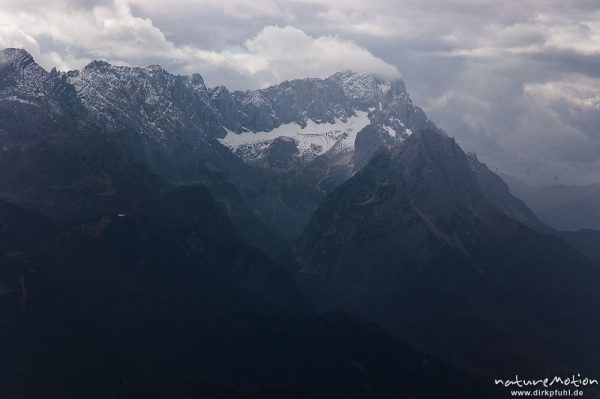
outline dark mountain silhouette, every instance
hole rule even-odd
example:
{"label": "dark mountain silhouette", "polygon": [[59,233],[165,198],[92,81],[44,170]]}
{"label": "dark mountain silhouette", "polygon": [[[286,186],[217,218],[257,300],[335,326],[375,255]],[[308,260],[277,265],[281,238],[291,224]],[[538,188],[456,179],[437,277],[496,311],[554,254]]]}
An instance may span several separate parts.
{"label": "dark mountain silhouette", "polygon": [[375,155],[367,166],[329,195],[314,215],[300,240],[298,251],[301,266],[297,273],[299,280],[314,303],[325,308],[343,307],[378,322],[402,338],[453,363],[481,373],[509,373],[516,368],[522,372],[557,371],[586,366],[591,371],[597,367],[592,341],[598,336],[599,326],[592,315],[600,302],[598,287],[600,269],[556,237],[535,232],[517,221],[528,209],[513,200],[506,212],[489,200],[499,195],[490,191],[497,182],[484,180],[486,173],[472,171],[474,159],[467,157],[454,142],[440,131],[424,130],[412,136],[403,144]]}
{"label": "dark mountain silhouette", "polygon": [[76,225],[56,225],[39,215],[0,201],[0,249],[0,325],[0,391],[4,396],[17,398],[40,397],[57,398],[104,397],[152,398],[175,397],[271,397],[276,398],[381,397],[481,397],[489,388],[466,375],[416,351],[368,323],[339,313],[316,316],[307,310],[289,274],[258,251],[245,245],[205,188],[179,188],[162,199],[162,205],[152,213],[133,215],[106,215],[99,219]]}

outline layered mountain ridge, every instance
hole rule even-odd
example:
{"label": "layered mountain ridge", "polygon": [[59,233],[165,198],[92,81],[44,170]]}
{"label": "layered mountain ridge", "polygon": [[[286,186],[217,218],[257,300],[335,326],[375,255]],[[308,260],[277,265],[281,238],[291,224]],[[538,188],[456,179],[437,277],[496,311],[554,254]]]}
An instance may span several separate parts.
{"label": "layered mountain ridge", "polygon": [[[48,133],[81,130],[77,125],[86,125],[86,129],[109,136],[123,156],[132,161],[148,164],[153,171],[175,184],[198,182],[209,185],[211,192],[221,200],[219,190],[210,186],[215,171],[227,175],[226,179],[237,187],[244,203],[268,228],[289,239],[298,235],[324,195],[363,166],[378,147],[403,140],[412,132],[432,124],[421,110],[413,105],[402,81],[389,82],[370,75],[342,71],[326,79],[305,79],[286,82],[266,89],[233,93],[223,87],[207,88],[200,75],[183,76],[173,75],[158,66],[140,67],[115,66],[103,61],[93,61],[81,70],[64,73],[46,72],[23,50],[7,49],[2,57],[5,94],[2,99],[7,124],[11,124],[11,115],[35,111],[24,121],[29,132]],[[57,115],[37,111],[57,107]],[[47,88],[34,94],[33,86]],[[75,126],[63,126],[58,123],[63,120]],[[65,98],[65,104],[55,99],[60,95]],[[41,103],[32,108],[32,98]],[[20,131],[11,125],[10,132]]]}
{"label": "layered mountain ridge", "polygon": [[[458,367],[487,377],[522,370],[530,373],[598,370],[598,353],[594,345],[600,335],[595,313],[600,303],[599,266],[567,246],[522,203],[511,194],[502,180],[475,157],[466,153],[413,104],[402,81],[386,81],[372,75],[341,72],[324,79],[301,79],[246,92],[207,87],[199,75],[177,76],[157,66],[129,67],[94,61],[81,70],[63,73],[43,71],[23,50],[6,49],[0,54],[0,198],[7,201],[4,229],[15,213],[42,226],[53,223],[12,208],[15,204],[44,214],[60,226],[50,242],[36,237],[37,246],[7,252],[32,252],[38,261],[39,286],[50,291],[50,304],[80,317],[92,303],[100,306],[93,323],[120,322],[125,332],[101,328],[123,347],[139,333],[138,319],[127,320],[127,310],[136,310],[151,324],[166,320],[169,333],[181,333],[188,345],[194,346],[194,338],[177,329],[192,324],[194,332],[205,333],[199,320],[206,315],[217,318],[215,332],[205,335],[226,349],[233,339],[246,355],[224,379],[238,389],[252,379],[249,364],[257,365],[256,353],[233,333],[218,337],[222,331],[248,332],[259,348],[268,347],[260,336],[265,325],[270,338],[280,337],[287,351],[295,340],[309,343],[312,330],[325,357],[339,360],[332,363],[341,380],[360,374],[351,394],[360,397],[435,397],[437,392],[399,389],[387,379],[379,380],[368,370],[402,369],[393,359],[383,364],[360,352],[358,362],[346,356],[348,346],[324,349],[346,334],[369,343],[378,334],[348,332],[346,323],[304,319],[292,275],[310,304],[320,310],[341,309],[368,319],[418,348]],[[301,378],[293,378],[275,352],[268,352],[268,366],[256,377],[268,381],[273,372],[292,384],[267,388],[311,398],[295,385],[321,379],[328,369],[312,373],[311,365],[324,359],[312,352],[308,362],[296,351],[293,358],[305,367]],[[106,271],[107,286],[119,287],[107,303],[79,292],[77,281],[83,275],[94,289]],[[155,362],[131,379],[149,384],[166,356],[159,348],[152,352]],[[60,301],[62,289],[86,303],[80,310]],[[6,273],[10,296],[25,291],[15,284],[14,273]],[[293,305],[293,316],[272,312],[279,302]],[[41,300],[42,325],[51,332],[42,341],[62,332],[50,328]],[[409,366],[422,378],[418,355],[410,355]],[[131,358],[136,369],[143,363],[144,345]],[[122,314],[109,311],[115,303],[130,303]],[[22,256],[4,256],[26,270]],[[7,342],[22,342],[16,327]],[[164,311],[156,314],[144,305],[145,300]],[[194,291],[206,282],[216,283],[207,290]],[[41,261],[48,252],[53,260],[49,267]],[[62,272],[57,282],[51,279],[56,269]],[[232,360],[224,359],[216,376]],[[175,346],[176,353],[185,353],[186,346]],[[183,356],[191,366],[194,357]],[[154,337],[163,346],[165,337]]]}
{"label": "layered mountain ridge", "polygon": [[1,395],[16,398],[44,397],[54,399],[89,397],[159,398],[172,397],[251,398],[255,397],[300,398],[327,398],[339,395],[351,398],[436,398],[442,393],[449,398],[476,398],[489,393],[489,389],[473,378],[415,350],[368,323],[341,313],[318,316],[308,311],[290,275],[258,251],[245,244],[204,187],[181,187],[160,198],[158,208],[134,215],[108,215],[79,224],[58,225],[36,213],[0,201],[0,386]]}
{"label": "layered mountain ridge", "polygon": [[371,75],[340,71],[326,79],[304,79],[286,82],[261,90],[231,92],[223,86],[212,89],[206,87],[200,75],[182,76],[173,75],[158,66],[140,67],[115,66],[101,61],[94,61],[81,70],[66,73],[67,80],[76,90],[83,105],[97,124],[111,130],[127,127],[138,130],[144,141],[157,143],[165,147],[182,146],[197,148],[214,137],[247,162],[266,160],[277,151],[276,140],[287,137],[293,145],[289,154],[303,165],[332,150],[354,149],[355,138],[366,125],[373,124],[388,134],[388,139],[402,140],[412,132],[430,124],[423,112],[413,105],[402,81],[386,81]]}

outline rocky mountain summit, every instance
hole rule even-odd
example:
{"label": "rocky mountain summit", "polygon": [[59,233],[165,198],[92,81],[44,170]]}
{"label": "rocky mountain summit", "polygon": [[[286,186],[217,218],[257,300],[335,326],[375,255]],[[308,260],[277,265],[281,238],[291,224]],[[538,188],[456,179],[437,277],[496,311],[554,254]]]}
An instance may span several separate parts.
{"label": "rocky mountain summit", "polygon": [[[269,150],[269,145],[278,137],[288,137],[294,140],[299,151],[297,155],[304,164],[323,154],[347,150],[354,151],[356,138],[364,127],[372,124],[380,126],[392,139],[403,140],[413,131],[427,126],[428,121],[423,112],[412,104],[402,81],[386,81],[372,75],[349,72],[339,72],[326,79],[307,79],[287,82],[262,90],[233,93],[235,98],[243,106],[243,118],[248,121],[230,132],[220,141],[231,148],[245,160],[251,162],[261,160]],[[248,115],[257,115],[249,120],[244,117]],[[256,109],[260,110],[260,117],[256,114]]]}
{"label": "rocky mountain summit", "polygon": [[49,133],[55,130],[68,130],[84,128],[80,123],[78,116],[83,110],[73,86],[67,83],[65,77],[55,70],[48,72],[36,64],[32,56],[24,50],[18,49],[5,49],[0,52],[0,122],[1,126],[0,135],[0,147],[9,147],[14,144],[20,144],[35,137]]}
{"label": "rocky mountain summit", "polygon": [[[17,135],[31,146],[35,140],[55,140],[72,132],[88,131],[92,141],[109,140],[121,156],[131,162],[148,165],[151,171],[176,185],[188,182],[204,182],[218,199],[229,203],[232,214],[244,213],[240,205],[232,205],[232,199],[222,198],[222,184],[217,184],[213,175],[216,171],[237,188],[244,203],[267,227],[288,238],[297,236],[324,195],[360,169],[380,146],[402,141],[414,131],[433,125],[419,108],[413,105],[402,81],[389,82],[372,75],[343,72],[337,73],[326,79],[304,79],[286,82],[262,90],[229,92],[225,87],[207,88],[200,75],[180,76],[171,74],[158,66],[139,67],[115,66],[103,61],[93,61],[81,70],[62,73],[45,71],[23,50],[7,49],[2,51],[2,78],[1,115],[7,132],[0,137],[7,149],[16,143]],[[9,188],[4,198],[15,197]],[[36,198],[23,198],[22,205]],[[15,120],[14,114],[28,117]],[[17,196],[28,195],[22,190]]]}
{"label": "rocky mountain summit", "polygon": [[208,89],[200,75],[182,76],[171,75],[159,66],[139,67],[114,66],[102,61],[94,61],[81,70],[66,73],[67,80],[75,89],[82,103],[95,123],[110,130],[129,128],[138,131],[144,142],[156,144],[169,151],[213,145],[212,139],[216,138],[246,162],[257,163],[269,162],[272,152],[282,152],[278,145],[283,137],[294,143],[285,154],[303,166],[321,155],[343,151],[354,152],[356,138],[367,125],[374,125],[387,134],[387,141],[398,141],[405,138],[414,130],[418,130],[431,124],[421,110],[413,105],[402,81],[386,81],[373,75],[344,72],[337,73],[326,79],[305,79],[286,82],[261,90],[231,92],[224,87]]}

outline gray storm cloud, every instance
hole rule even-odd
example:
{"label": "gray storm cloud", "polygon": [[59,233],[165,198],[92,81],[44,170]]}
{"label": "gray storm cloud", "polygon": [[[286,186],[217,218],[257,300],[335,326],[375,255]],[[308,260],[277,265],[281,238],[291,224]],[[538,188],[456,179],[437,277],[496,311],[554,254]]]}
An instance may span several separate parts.
{"label": "gray storm cloud", "polygon": [[104,0],[23,1],[0,0],[0,47],[25,47],[43,66],[64,69],[80,68],[92,59],[101,58],[116,63],[136,65],[159,64],[176,73],[200,72],[211,85],[224,84],[235,89],[260,87],[283,80],[304,77],[323,77],[343,68],[373,73],[392,78],[402,74],[412,95],[436,123],[457,139],[466,150],[474,151],[494,169],[533,182],[587,183],[600,181],[600,3],[592,0],[564,2],[551,0],[520,2],[469,0],[442,2],[435,0],[332,0],[328,1],[222,0],[183,0],[175,2],[152,0]]}

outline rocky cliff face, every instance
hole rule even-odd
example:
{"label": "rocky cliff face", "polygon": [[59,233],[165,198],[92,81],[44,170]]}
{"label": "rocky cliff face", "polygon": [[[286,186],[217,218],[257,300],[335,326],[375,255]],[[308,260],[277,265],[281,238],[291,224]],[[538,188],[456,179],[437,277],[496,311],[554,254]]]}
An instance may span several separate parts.
{"label": "rocky cliff face", "polygon": [[[400,141],[407,137],[411,132],[432,125],[422,111],[413,105],[402,81],[386,81],[372,75],[349,72],[339,72],[326,79],[307,79],[287,82],[262,90],[233,93],[234,97],[242,106],[236,109],[241,110],[240,125],[220,141],[231,149],[247,162],[256,163],[268,155],[270,143],[279,137],[287,137],[294,140],[299,151],[295,156],[303,167],[319,156],[331,156],[342,151],[354,152],[356,137],[362,134],[362,129],[368,126],[377,126],[393,141]],[[350,156],[348,166],[351,171],[354,166]]]}
{"label": "rocky cliff face", "polygon": [[58,130],[86,129],[81,123],[79,116],[84,110],[73,87],[66,82],[65,78],[55,71],[48,72],[41,68],[26,51],[18,49],[5,49],[0,52],[0,127],[0,146],[6,150],[12,146],[22,144],[33,137],[39,137],[52,134]]}
{"label": "rocky cliff face", "polygon": [[72,84],[83,104],[97,124],[111,130],[127,127],[139,130],[146,140],[159,142],[168,145],[171,141],[186,133],[191,137],[192,141],[212,132],[210,127],[218,125],[217,111],[211,106],[208,91],[201,77],[196,75],[182,77],[169,74],[159,66],[139,67],[114,66],[103,61],[94,61],[80,71],[73,71],[66,74],[68,83]]}

